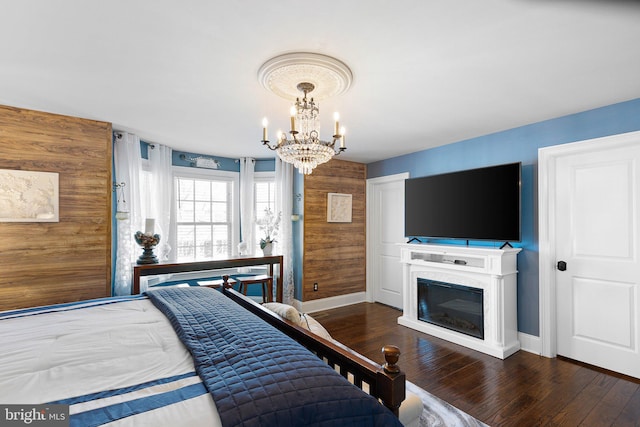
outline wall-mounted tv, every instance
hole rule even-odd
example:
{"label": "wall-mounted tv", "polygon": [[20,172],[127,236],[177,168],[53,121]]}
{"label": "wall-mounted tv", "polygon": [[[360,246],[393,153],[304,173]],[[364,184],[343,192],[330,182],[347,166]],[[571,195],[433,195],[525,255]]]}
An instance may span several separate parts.
{"label": "wall-mounted tv", "polygon": [[409,179],[405,181],[405,237],[412,238],[458,239],[471,240],[488,240],[506,242],[517,242],[521,240],[521,162]]}

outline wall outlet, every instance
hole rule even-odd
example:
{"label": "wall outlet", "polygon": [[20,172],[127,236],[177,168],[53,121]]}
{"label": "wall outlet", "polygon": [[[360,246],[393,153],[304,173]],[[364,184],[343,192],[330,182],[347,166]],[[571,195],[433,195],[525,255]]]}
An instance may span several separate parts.
{"label": "wall outlet", "polygon": [[313,285],[313,291],[315,291],[313,292],[318,291],[318,284],[316,281]]}

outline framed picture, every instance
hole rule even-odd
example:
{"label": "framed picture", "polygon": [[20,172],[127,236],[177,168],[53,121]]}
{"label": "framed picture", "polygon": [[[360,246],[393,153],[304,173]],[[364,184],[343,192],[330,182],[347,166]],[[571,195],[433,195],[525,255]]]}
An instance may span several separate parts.
{"label": "framed picture", "polygon": [[0,222],[59,222],[59,173],[14,170],[0,169]]}
{"label": "framed picture", "polygon": [[327,222],[335,222],[348,223],[352,222],[352,194],[328,193],[327,214]]}

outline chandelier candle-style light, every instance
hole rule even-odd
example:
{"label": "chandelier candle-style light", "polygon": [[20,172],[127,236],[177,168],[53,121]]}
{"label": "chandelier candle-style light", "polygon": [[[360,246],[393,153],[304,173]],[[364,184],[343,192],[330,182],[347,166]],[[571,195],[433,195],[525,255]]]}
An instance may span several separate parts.
{"label": "chandelier candle-style light", "polygon": [[288,134],[278,131],[275,143],[271,143],[268,138],[268,120],[263,118],[263,127],[262,144],[275,151],[283,161],[293,164],[302,174],[311,174],[314,168],[346,150],[345,141],[345,128],[340,126],[338,113],[334,114],[334,125],[332,139],[325,141],[320,139],[319,107],[314,98],[308,96],[313,92],[322,98],[342,93],[348,89],[352,80],[351,70],[341,61],[325,55],[303,52],[298,52],[278,56],[266,62],[260,69],[258,76],[264,87],[278,95],[295,101],[290,111],[290,128]]}
{"label": "chandelier candle-style light", "polygon": [[285,133],[278,132],[276,145],[269,144],[268,135],[268,122],[266,118],[263,119],[263,142],[269,149],[274,150],[283,161],[293,164],[302,174],[310,174],[316,166],[329,161],[333,156],[338,155],[345,150],[344,129],[339,127],[339,113],[334,113],[335,126],[332,141],[322,141],[319,136],[319,108],[312,98],[308,99],[307,95],[315,88],[313,84],[306,82],[302,82],[296,86],[304,95],[302,99],[297,98],[295,104],[291,107],[290,116],[291,129],[289,133],[291,137],[287,138]]}

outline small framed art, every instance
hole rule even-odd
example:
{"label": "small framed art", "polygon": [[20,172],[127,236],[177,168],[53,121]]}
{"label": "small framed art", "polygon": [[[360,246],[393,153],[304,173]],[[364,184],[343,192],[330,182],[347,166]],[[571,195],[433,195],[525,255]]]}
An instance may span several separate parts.
{"label": "small framed art", "polygon": [[59,173],[32,171],[0,169],[0,222],[59,222]]}
{"label": "small framed art", "polygon": [[348,223],[352,222],[352,194],[328,193],[327,214],[327,222],[333,222]]}

